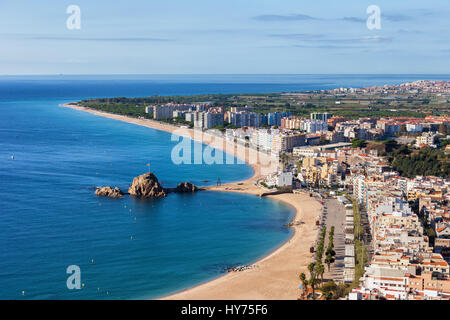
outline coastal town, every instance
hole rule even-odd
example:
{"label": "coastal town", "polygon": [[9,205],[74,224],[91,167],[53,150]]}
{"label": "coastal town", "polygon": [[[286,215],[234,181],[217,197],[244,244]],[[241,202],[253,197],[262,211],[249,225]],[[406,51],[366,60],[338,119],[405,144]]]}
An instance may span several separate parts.
{"label": "coastal town", "polygon": [[[292,193],[305,192],[322,204],[321,214],[316,218],[317,238],[311,245],[311,262],[308,267],[309,272],[299,274],[299,299],[404,300],[450,300],[450,214],[447,207],[450,197],[450,117],[447,112],[450,95],[450,83],[442,81],[418,81],[406,84],[356,89],[344,88],[305,93],[287,93],[283,95],[296,99],[303,96],[328,95],[334,97],[334,106],[345,104],[347,94],[358,95],[357,101],[372,111],[369,96],[388,98],[389,115],[354,117],[337,112],[312,110],[306,115],[286,110],[261,113],[252,105],[221,106],[212,101],[191,103],[168,102],[162,104],[136,105],[146,113],[131,114],[141,120],[151,119],[160,123],[223,136],[223,140],[277,159],[276,170],[258,179],[255,185],[264,193]],[[79,102],[80,106],[109,112],[120,113],[111,109],[111,100],[100,106],[96,100],[94,103]],[[419,116],[404,116],[403,99],[422,112]]]}
{"label": "coastal town", "polygon": [[[10,305],[13,313],[43,308],[43,315],[56,312],[51,303],[112,304],[112,314],[137,300],[149,316],[181,320],[223,319],[276,320],[303,317],[310,312],[324,317],[349,316],[356,307],[409,317],[425,304],[446,305],[450,300],[450,46],[448,39],[450,0],[420,1],[274,1],[144,1],[56,1],[1,0],[0,107],[0,302]],[[31,304],[32,308],[18,308],[18,304]]]}

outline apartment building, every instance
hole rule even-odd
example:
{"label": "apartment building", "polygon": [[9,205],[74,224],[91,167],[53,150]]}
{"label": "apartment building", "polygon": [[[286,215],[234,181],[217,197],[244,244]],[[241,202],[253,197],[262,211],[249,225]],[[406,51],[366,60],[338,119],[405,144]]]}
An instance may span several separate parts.
{"label": "apartment building", "polygon": [[326,121],[332,117],[332,114],[328,113],[325,113],[315,112],[310,114],[310,119],[313,120],[318,120],[324,122],[328,122]]}
{"label": "apartment building", "polygon": [[223,124],[224,122],[222,113],[202,112],[194,112],[193,115],[194,128],[201,129],[210,129],[216,126],[224,125]]}
{"label": "apartment building", "polygon": [[278,134],[273,136],[272,139],[272,150],[275,152],[292,152],[294,147],[302,146],[305,145],[305,134],[299,133],[280,133]]}

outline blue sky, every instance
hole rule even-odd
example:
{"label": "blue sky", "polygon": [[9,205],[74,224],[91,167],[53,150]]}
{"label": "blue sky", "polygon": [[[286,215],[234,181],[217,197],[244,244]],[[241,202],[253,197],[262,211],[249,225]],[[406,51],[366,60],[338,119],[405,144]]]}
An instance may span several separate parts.
{"label": "blue sky", "polygon": [[[450,74],[450,20],[450,0],[410,0],[383,1],[377,0],[318,0],[314,1],[294,0],[116,0],[112,1],[94,0],[0,0],[0,74],[206,74],[315,73],[435,73]],[[381,30],[368,30],[366,26],[368,5],[378,5],[382,11]],[[81,30],[68,30],[66,8],[70,5],[78,5],[81,9]]]}

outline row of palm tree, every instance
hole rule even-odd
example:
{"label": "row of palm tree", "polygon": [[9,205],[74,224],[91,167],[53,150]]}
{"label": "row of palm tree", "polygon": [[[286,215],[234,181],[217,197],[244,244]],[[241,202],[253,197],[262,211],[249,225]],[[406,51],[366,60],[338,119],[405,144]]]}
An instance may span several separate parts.
{"label": "row of palm tree", "polygon": [[[303,289],[305,292],[310,284],[313,292],[313,299],[315,299],[315,289],[317,284],[319,284],[319,276],[320,278],[320,284],[323,284],[323,277],[325,270],[322,260],[324,251],[325,238],[326,234],[326,226],[323,226],[320,236],[320,239],[316,251],[315,258],[315,262],[311,262],[308,266],[308,270],[311,276],[307,279],[305,274],[301,273],[299,276],[300,281],[302,282]],[[328,270],[330,270],[330,265],[335,261],[334,257],[336,253],[333,249],[334,247],[334,226],[332,226],[329,235],[329,240],[327,249],[326,254],[325,262],[328,266]]]}
{"label": "row of palm tree", "polygon": [[299,279],[302,281],[303,289],[305,292],[310,284],[313,292],[313,299],[315,299],[315,287],[319,282],[318,278],[320,277],[323,282],[323,275],[325,271],[324,267],[322,263],[322,259],[324,250],[324,246],[326,233],[326,228],[324,225],[320,235],[320,239],[316,251],[315,258],[315,262],[311,262],[308,266],[308,270],[310,274],[309,280],[306,279],[306,275],[302,272],[299,276]]}
{"label": "row of palm tree", "polygon": [[330,265],[335,262],[335,258],[336,252],[332,249],[334,249],[334,234],[335,228],[333,225],[329,233],[329,238],[328,245],[326,253],[325,263],[326,263],[328,267],[328,271],[330,271]]}

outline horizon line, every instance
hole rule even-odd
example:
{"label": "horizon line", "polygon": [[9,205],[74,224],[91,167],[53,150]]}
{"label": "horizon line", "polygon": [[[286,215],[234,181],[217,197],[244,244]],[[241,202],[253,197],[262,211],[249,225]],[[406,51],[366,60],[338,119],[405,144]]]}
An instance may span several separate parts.
{"label": "horizon line", "polygon": [[91,73],[82,73],[78,74],[74,73],[48,73],[24,74],[0,74],[0,77],[17,76],[230,76],[234,75],[241,76],[260,76],[267,75],[271,76],[284,75],[348,75],[355,75],[359,76],[366,75],[399,75],[403,76],[430,75],[441,75],[450,76],[450,73]]}

